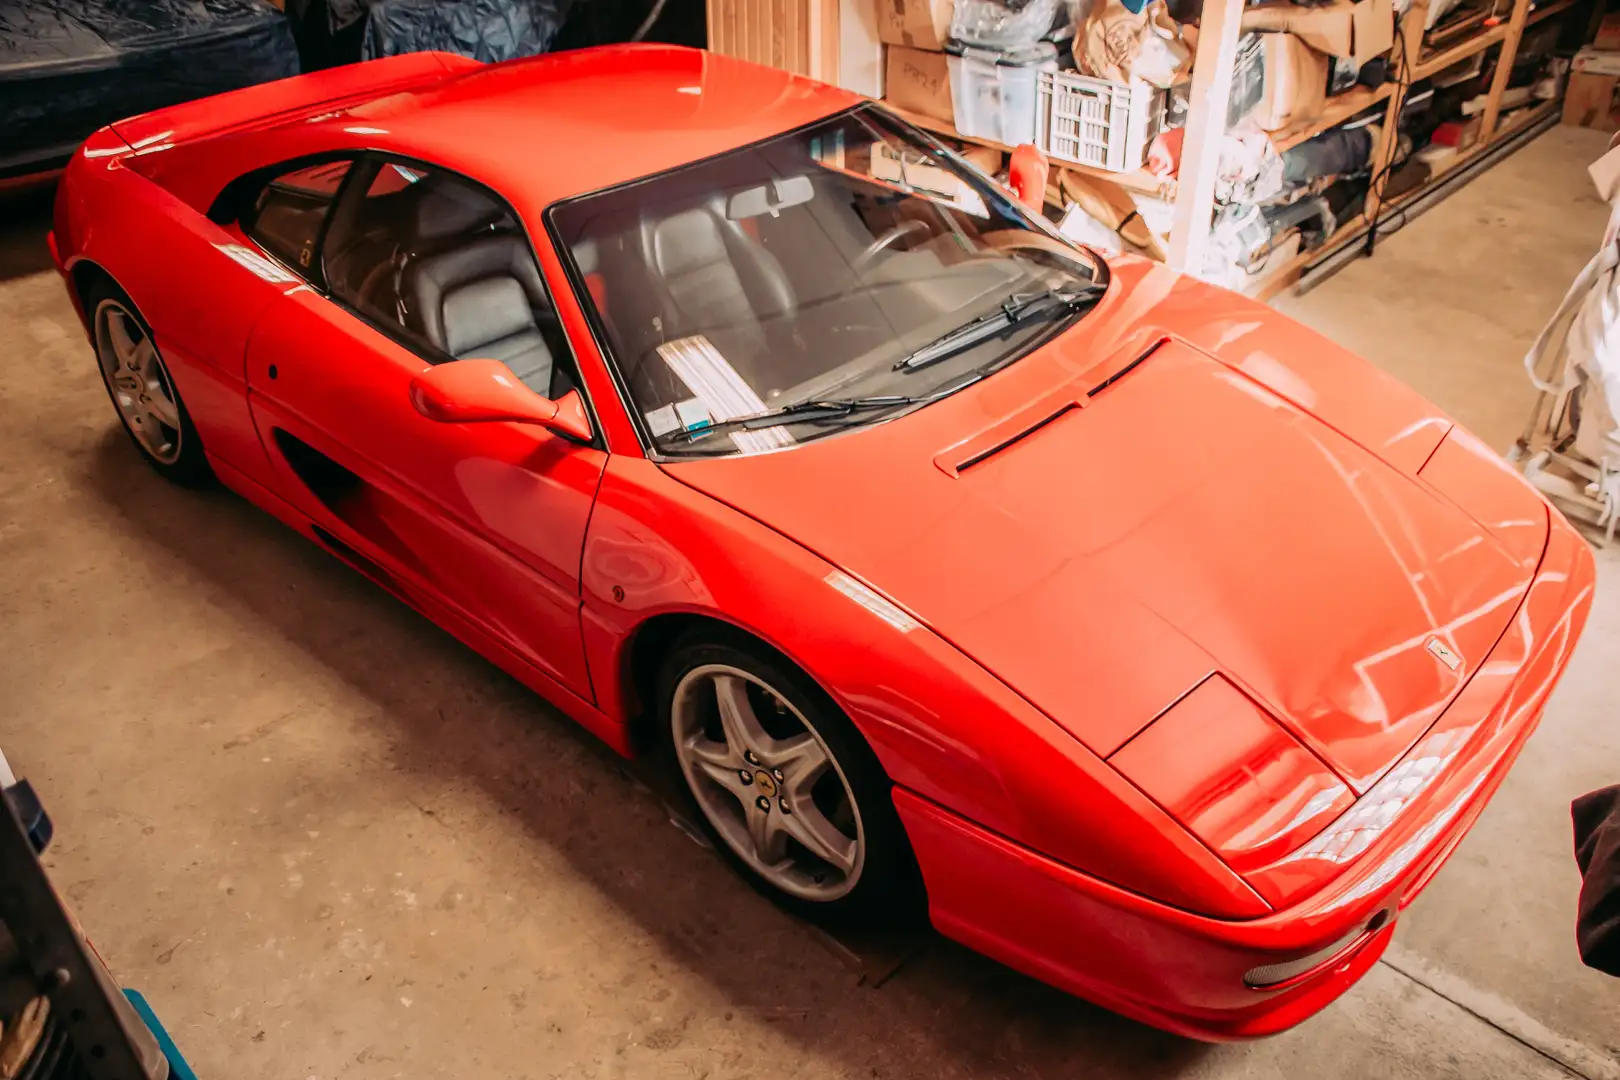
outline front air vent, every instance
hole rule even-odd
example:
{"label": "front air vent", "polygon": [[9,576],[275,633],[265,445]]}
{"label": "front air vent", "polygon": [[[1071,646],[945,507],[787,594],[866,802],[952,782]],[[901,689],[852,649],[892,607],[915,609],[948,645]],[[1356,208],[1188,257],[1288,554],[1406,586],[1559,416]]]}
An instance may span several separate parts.
{"label": "front air vent", "polygon": [[1075,404],[1069,402],[1025,429],[1012,433],[1001,441],[980,449],[955,464],[955,471],[959,475],[1038,432],[1077,408]]}
{"label": "front air vent", "polygon": [[1169,343],[1170,339],[1165,336],[1155,341],[1134,359],[1124,366],[1107,377],[1087,391],[1087,397],[1092,398],[1119,381],[1133,371],[1163,346]]}

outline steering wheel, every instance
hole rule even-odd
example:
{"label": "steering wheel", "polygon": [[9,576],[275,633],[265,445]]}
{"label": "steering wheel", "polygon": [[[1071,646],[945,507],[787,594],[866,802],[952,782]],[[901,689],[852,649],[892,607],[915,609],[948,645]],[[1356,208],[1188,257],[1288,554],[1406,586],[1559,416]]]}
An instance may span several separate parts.
{"label": "steering wheel", "polygon": [[919,230],[927,231],[927,225],[915,219],[907,219],[889,229],[870,244],[852,260],[851,267],[858,274],[863,273],[875,257],[903,237]]}

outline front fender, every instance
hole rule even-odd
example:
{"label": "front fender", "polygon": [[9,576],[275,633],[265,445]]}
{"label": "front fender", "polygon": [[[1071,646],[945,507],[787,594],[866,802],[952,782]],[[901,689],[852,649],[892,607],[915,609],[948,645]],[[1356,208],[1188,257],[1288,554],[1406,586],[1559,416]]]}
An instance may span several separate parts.
{"label": "front fender", "polygon": [[593,681],[603,711],[624,724],[633,708],[622,677],[628,646],[638,628],[657,615],[678,612],[702,613],[750,632],[795,661],[848,713],[896,784],[1068,865],[1163,902],[1219,917],[1248,918],[1269,910],[1253,891],[1174,821],[1071,736],[964,655],[902,612],[853,598],[837,568],[751,518],[673,479],[651,461],[613,457],[603,477],[585,545],[582,568],[584,637]]}

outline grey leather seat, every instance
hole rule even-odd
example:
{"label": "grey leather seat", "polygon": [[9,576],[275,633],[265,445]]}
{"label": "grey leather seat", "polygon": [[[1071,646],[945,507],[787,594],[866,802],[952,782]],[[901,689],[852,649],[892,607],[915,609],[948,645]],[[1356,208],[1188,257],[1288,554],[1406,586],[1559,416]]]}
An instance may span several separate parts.
{"label": "grey leather seat", "polygon": [[406,292],[424,335],[436,347],[458,359],[487,358],[504,361],[527,386],[544,395],[551,395],[554,361],[535,314],[549,311],[549,302],[533,258],[521,234],[484,232],[462,241],[463,229],[474,227],[473,213],[463,200],[424,198],[418,210],[418,235],[431,239],[445,237],[452,246],[412,259],[406,270]]}
{"label": "grey leather seat", "polygon": [[691,333],[705,333],[732,359],[763,354],[768,348],[767,322],[796,312],[796,299],[790,283],[779,262],[763,245],[715,207],[705,206],[681,212],[659,221],[644,221],[641,228],[644,260],[656,272],[666,305],[672,308],[673,324]]}

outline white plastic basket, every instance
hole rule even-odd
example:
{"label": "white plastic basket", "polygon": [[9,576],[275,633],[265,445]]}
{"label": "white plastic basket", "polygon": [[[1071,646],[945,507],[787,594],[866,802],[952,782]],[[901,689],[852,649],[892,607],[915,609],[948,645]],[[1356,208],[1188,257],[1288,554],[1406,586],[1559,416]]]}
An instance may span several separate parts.
{"label": "white plastic basket", "polygon": [[1038,145],[1051,157],[1120,173],[1142,167],[1149,145],[1163,124],[1164,91],[1145,84],[1126,84],[1086,76],[1073,71],[1039,72]]}
{"label": "white plastic basket", "polygon": [[1013,54],[956,45],[949,50],[947,59],[955,124],[960,134],[972,138],[990,139],[1014,146],[1034,140],[1038,123],[1039,106],[1037,75],[1057,69],[1056,50],[1050,45]]}

